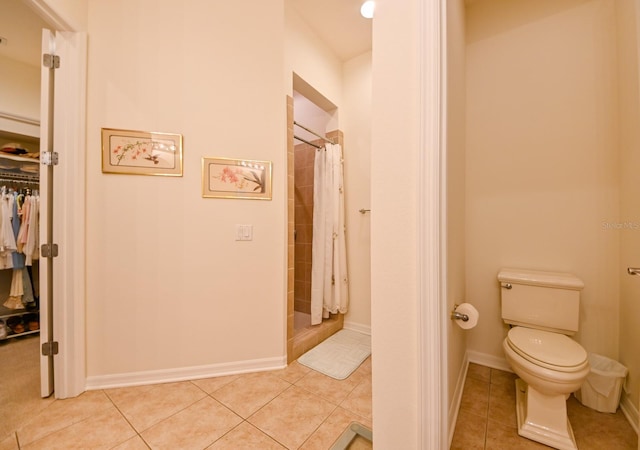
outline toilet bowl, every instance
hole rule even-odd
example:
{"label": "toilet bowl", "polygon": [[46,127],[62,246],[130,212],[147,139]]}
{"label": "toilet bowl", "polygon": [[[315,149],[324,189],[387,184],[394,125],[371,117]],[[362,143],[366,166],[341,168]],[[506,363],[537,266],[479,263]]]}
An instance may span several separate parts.
{"label": "toilet bowl", "polygon": [[516,381],[516,407],[519,435],[561,450],[576,450],[577,448],[567,413],[566,401],[569,395],[580,388],[590,371],[587,353],[580,345],[569,337],[578,331],[580,292],[584,286],[582,280],[572,274],[518,269],[502,269],[498,274],[501,290],[501,311],[503,321],[511,327],[503,343],[505,358],[515,373],[520,377]]}
{"label": "toilet bowl", "polygon": [[577,342],[562,334],[516,326],[511,329],[503,342],[505,356],[511,367],[520,378],[516,382],[516,407],[519,435],[537,441],[561,450],[572,450],[577,449],[571,426],[567,417],[566,401],[571,392],[578,390],[590,371],[587,353]]}

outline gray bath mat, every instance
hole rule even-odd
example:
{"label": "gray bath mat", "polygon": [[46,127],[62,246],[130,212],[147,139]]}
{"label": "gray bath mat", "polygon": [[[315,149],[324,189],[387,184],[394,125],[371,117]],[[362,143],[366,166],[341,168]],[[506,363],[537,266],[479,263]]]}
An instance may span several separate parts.
{"label": "gray bath mat", "polygon": [[347,378],[371,353],[371,339],[369,335],[349,330],[342,329],[303,355],[298,360],[299,363],[333,378],[340,380]]}

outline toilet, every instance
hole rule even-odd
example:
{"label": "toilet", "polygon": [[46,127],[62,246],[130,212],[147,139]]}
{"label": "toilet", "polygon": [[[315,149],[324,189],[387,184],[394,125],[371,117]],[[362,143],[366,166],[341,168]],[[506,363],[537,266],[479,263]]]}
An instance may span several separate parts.
{"label": "toilet", "polygon": [[572,274],[513,269],[502,269],[497,276],[501,287],[502,319],[511,326],[503,345],[505,356],[512,369],[519,377],[516,381],[516,409],[519,435],[561,450],[573,450],[577,449],[572,429],[568,419],[566,401],[571,393],[578,390],[590,371],[587,353],[581,345],[569,337],[578,330],[580,292],[584,286],[582,280]]}

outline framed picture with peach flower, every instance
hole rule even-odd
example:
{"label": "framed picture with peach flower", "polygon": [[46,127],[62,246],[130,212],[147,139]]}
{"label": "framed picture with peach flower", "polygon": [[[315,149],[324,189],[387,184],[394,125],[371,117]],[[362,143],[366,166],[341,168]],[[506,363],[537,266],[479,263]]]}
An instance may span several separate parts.
{"label": "framed picture with peach flower", "polygon": [[271,184],[272,180],[272,162],[264,161],[210,157],[203,157],[202,162],[202,196],[206,198],[226,198],[271,200],[272,194]]}
{"label": "framed picture with peach flower", "polygon": [[171,176],[183,176],[183,156],[182,135],[177,134],[102,128],[102,173],[142,175]]}

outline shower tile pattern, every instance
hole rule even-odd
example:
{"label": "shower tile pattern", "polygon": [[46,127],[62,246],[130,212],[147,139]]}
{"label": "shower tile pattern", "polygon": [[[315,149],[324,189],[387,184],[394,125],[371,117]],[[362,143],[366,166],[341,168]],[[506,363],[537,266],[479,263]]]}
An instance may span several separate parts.
{"label": "shower tile pattern", "polygon": [[286,97],[287,113],[287,362],[289,363],[296,359],[292,354],[294,339],[294,280],[295,274],[294,269],[295,255],[294,228],[295,230],[294,211],[295,213],[294,204],[294,138],[293,99],[290,95]]}
{"label": "shower tile pattern", "polygon": [[314,198],[313,194],[314,184],[314,165],[316,150],[313,146],[306,144],[295,145],[294,156],[294,174],[295,184],[294,191],[295,241],[294,310],[311,314],[311,278],[312,256],[313,222],[313,212]]}

